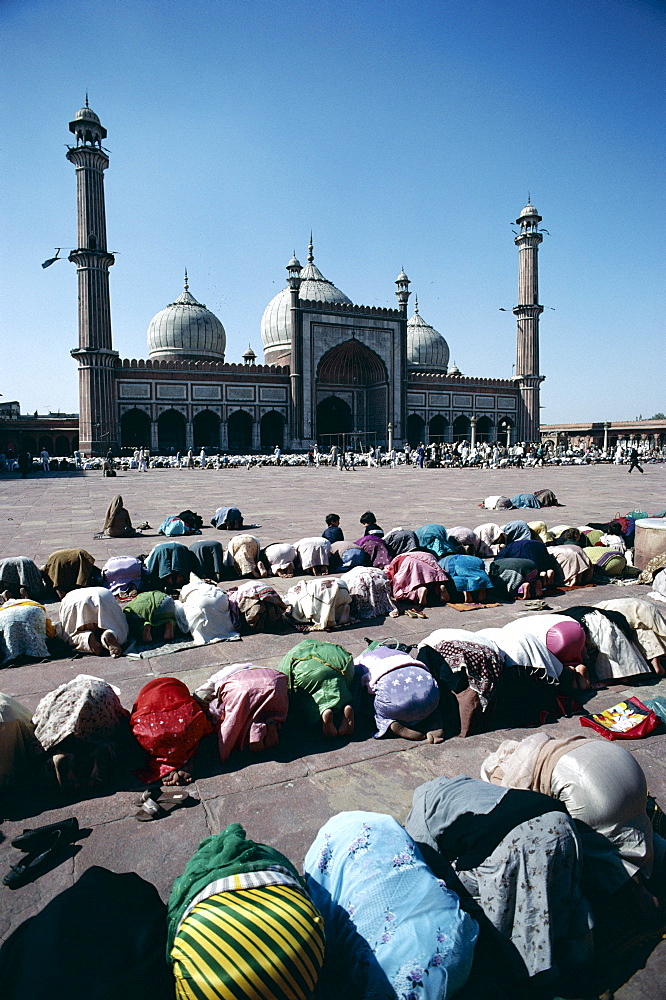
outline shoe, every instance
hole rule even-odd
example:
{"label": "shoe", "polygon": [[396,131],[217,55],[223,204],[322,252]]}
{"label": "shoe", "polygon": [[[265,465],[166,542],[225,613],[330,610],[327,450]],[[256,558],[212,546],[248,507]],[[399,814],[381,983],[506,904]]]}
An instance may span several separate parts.
{"label": "shoe", "polygon": [[30,830],[26,830],[11,842],[11,846],[25,852],[40,852],[51,848],[57,844],[63,845],[76,839],[80,831],[77,817],[71,817],[62,821]]}

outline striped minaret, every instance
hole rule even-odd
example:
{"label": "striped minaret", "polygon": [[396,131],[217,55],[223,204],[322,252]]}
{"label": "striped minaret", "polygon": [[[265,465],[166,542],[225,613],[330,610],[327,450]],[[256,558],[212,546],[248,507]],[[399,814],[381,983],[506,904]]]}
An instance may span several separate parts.
{"label": "striped minaret", "polygon": [[115,258],[107,249],[104,191],[104,170],[109,166],[109,159],[101,144],[107,133],[96,114],[89,108],[87,96],[85,106],[77,112],[68,126],[76,138],[76,145],[68,148],[66,156],[76,167],[77,187],[78,248],[70,253],[69,260],[77,264],[78,286],[78,321],[79,345],[71,354],[79,362],[79,449],[88,454],[102,454],[117,446],[117,420],[115,400],[114,369],[118,355],[112,348],[112,341],[109,284],[109,269]]}
{"label": "striped minaret", "polygon": [[540,438],[540,384],[545,378],[539,374],[539,317],[544,307],[539,304],[538,275],[538,248],[543,239],[539,226],[541,218],[533,205],[529,202],[515,222],[520,226],[520,231],[514,242],[519,247],[519,268],[518,305],[512,310],[517,318],[517,349],[515,379],[519,387],[521,396],[517,432],[517,440],[527,442],[537,442]]}

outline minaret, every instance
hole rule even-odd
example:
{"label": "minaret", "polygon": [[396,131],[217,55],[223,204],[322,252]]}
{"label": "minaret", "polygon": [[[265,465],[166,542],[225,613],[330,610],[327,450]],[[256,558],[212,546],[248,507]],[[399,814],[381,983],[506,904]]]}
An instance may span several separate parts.
{"label": "minaret", "polygon": [[[291,346],[289,367],[290,371],[291,433],[292,447],[300,448],[302,444],[303,429],[303,358],[299,293],[301,282],[300,274],[302,266],[296,257],[295,251],[286,268],[288,273],[288,284],[290,291],[290,322]],[[308,261],[313,262],[312,235],[311,237]]]}
{"label": "minaret", "polygon": [[540,384],[545,378],[539,374],[539,317],[544,308],[538,302],[538,248],[544,238],[539,230],[540,217],[535,207],[531,205],[528,196],[528,203],[516,221],[521,231],[514,241],[519,249],[518,305],[512,310],[517,318],[517,348],[515,380],[520,390],[521,398],[517,431],[517,440],[536,443],[540,438]]}
{"label": "minaret", "polygon": [[[392,424],[396,442],[399,447],[407,440],[407,417],[408,381],[409,375],[407,359],[407,337],[408,333],[407,316],[410,280],[402,267],[399,276],[394,280],[397,287],[395,294],[398,300],[398,311],[400,315],[401,387],[399,410],[395,403],[390,407]],[[393,399],[395,394],[391,394]]]}
{"label": "minaret", "polygon": [[79,449],[90,454],[100,454],[117,445],[117,420],[115,402],[114,369],[118,355],[112,348],[109,284],[109,268],[114,262],[114,257],[107,249],[103,172],[109,166],[109,159],[101,144],[107,133],[96,114],[89,108],[87,96],[85,106],[77,112],[68,127],[76,138],[76,146],[67,148],[66,158],[76,166],[77,188],[78,248],[70,253],[69,260],[77,264],[78,286],[78,320],[79,346],[70,352],[79,364]]}

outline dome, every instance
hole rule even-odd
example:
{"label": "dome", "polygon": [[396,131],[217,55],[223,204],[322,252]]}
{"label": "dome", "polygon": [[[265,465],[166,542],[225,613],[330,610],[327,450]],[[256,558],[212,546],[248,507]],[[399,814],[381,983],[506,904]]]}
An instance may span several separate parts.
{"label": "dome", "polygon": [[93,122],[100,125],[100,120],[96,113],[86,106],[77,111],[74,117],[74,121],[84,120]]}
{"label": "dome", "polygon": [[529,202],[522,210],[516,222],[520,222],[521,219],[532,218],[536,220],[536,221],[540,221],[541,217],[540,217],[537,209]]}
{"label": "dome", "polygon": [[444,337],[440,334],[420,316],[418,308],[418,299],[415,303],[415,313],[407,322],[407,360],[410,367],[447,372],[449,358],[449,347]]}
{"label": "dome", "polygon": [[186,273],[184,291],[174,302],[168,305],[151,320],[148,329],[147,338],[150,357],[158,360],[164,358],[179,358],[187,360],[202,360],[223,361],[226,345],[226,336],[224,328],[219,319],[202,304],[197,301],[190,293]]}
{"label": "dome", "polygon": [[[289,352],[291,338],[290,319],[290,290],[286,286],[267,305],[261,320],[261,334],[267,363],[280,363]],[[338,303],[351,304],[351,300],[340,290],[324,277],[314,263],[311,242],[308,263],[300,271],[301,283],[299,293],[300,301],[308,300],[328,304]]]}

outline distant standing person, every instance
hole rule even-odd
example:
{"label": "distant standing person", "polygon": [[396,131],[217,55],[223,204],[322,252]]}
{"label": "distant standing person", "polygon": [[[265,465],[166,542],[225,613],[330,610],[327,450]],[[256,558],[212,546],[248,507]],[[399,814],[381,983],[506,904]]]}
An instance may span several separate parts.
{"label": "distant standing person", "polygon": [[330,451],[330,465],[334,467],[338,465],[338,457],[339,451],[337,445],[332,445]]}
{"label": "distant standing person", "polygon": [[18,462],[18,466],[21,473],[21,477],[25,479],[32,469],[32,456],[30,452],[24,450],[19,455]]}
{"label": "distant standing person", "polygon": [[628,471],[630,475],[633,469],[633,468],[637,468],[642,475],[644,470],[643,470],[638,463],[639,463],[639,455],[637,450],[635,447],[631,449],[629,457],[630,459],[630,466]]}
{"label": "distant standing person", "polygon": [[43,470],[45,472],[50,472],[50,457],[48,451],[44,447],[40,453],[40,458],[42,462]]}
{"label": "distant standing person", "polygon": [[275,465],[280,466],[281,464],[281,451],[280,447],[276,444],[274,451]]}
{"label": "distant standing person", "polygon": [[194,461],[194,457],[191,449],[189,449],[187,455],[187,468],[192,470],[195,468]]}
{"label": "distant standing person", "polygon": [[148,457],[149,453],[147,448],[141,448],[139,451],[139,461],[138,465],[139,471],[148,471]]}
{"label": "distant standing person", "polygon": [[425,449],[423,442],[420,442],[417,451],[417,462],[419,469],[424,469]]}
{"label": "distant standing person", "polygon": [[207,459],[204,447],[202,445],[201,451],[199,456],[200,464],[201,469],[205,469],[207,465]]}

